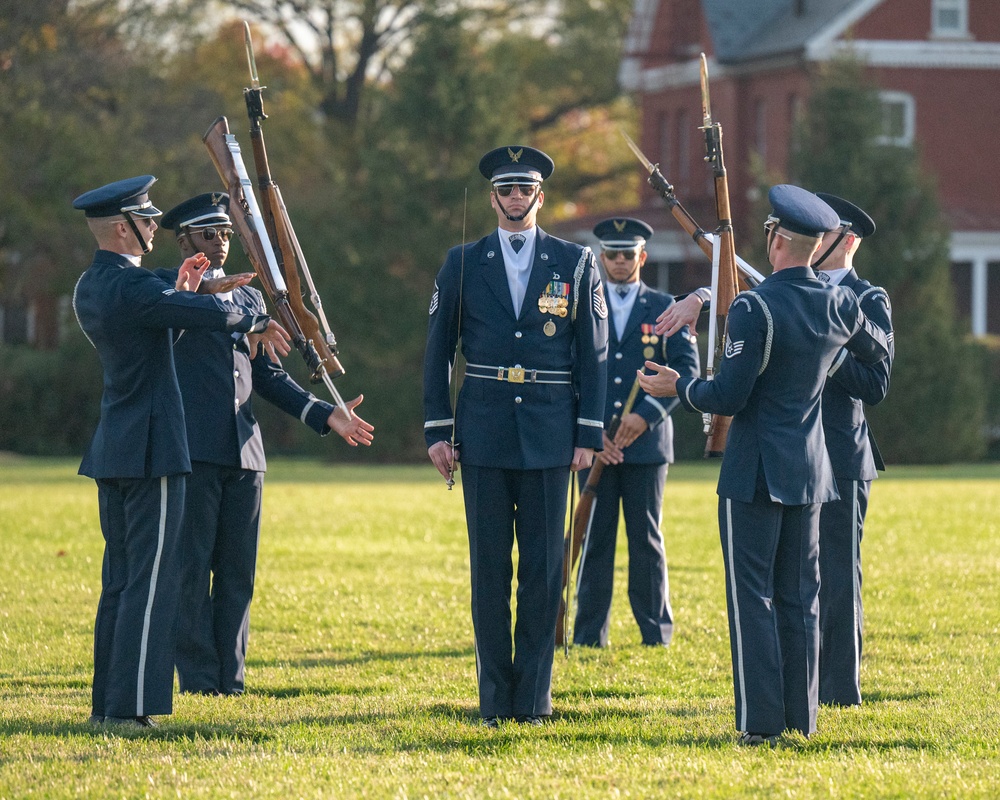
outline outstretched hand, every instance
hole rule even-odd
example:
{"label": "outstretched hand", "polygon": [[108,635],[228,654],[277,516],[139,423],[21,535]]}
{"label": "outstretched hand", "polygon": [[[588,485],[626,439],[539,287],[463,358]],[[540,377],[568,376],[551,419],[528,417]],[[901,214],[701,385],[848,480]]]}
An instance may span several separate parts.
{"label": "outstretched hand", "polygon": [[637,370],[637,378],[642,389],[648,394],[655,397],[677,397],[676,382],[680,376],[678,372],[670,368],[651,361],[645,361],[645,368],[656,374],[647,375],[641,370]]}
{"label": "outstretched hand", "polygon": [[256,275],[255,273],[241,273],[232,275],[224,275],[219,277],[203,279],[197,291],[203,294],[218,294],[228,292],[250,283]]}
{"label": "outstretched hand", "polygon": [[347,416],[340,406],[335,407],[328,418],[327,425],[336,432],[350,445],[356,447],[359,443],[369,447],[372,443],[374,427],[354,413],[354,409],[363,401],[363,393],[353,400],[345,403],[347,410]]}
{"label": "outstretched hand", "polygon": [[197,292],[201,283],[203,275],[210,265],[210,260],[202,253],[198,253],[183,260],[178,272],[175,289],[181,291]]}

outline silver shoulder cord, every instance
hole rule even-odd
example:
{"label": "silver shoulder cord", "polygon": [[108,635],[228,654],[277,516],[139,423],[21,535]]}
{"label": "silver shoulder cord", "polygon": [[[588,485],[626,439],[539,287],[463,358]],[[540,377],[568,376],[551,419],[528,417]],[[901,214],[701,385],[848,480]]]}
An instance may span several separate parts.
{"label": "silver shoulder cord", "polygon": [[458,302],[458,309],[457,332],[455,352],[452,364],[453,379],[452,384],[452,406],[453,412],[451,437],[450,442],[451,450],[449,466],[449,476],[446,482],[447,487],[450,492],[455,484],[454,476],[455,468],[455,450],[458,444],[455,440],[457,413],[458,385],[459,378],[457,374],[457,370],[461,338],[461,325],[464,279],[464,265],[467,209],[467,195],[468,191],[466,186],[464,193],[460,264],[460,280]]}

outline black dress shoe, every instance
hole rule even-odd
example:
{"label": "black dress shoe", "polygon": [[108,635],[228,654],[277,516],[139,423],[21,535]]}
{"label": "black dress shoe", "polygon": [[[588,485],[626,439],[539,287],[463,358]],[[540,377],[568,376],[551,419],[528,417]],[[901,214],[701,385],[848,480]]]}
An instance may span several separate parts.
{"label": "black dress shoe", "polygon": [[516,723],[531,726],[541,726],[544,724],[545,718],[537,715],[520,715],[516,717]]}
{"label": "black dress shoe", "polygon": [[495,729],[499,727],[499,721],[498,717],[486,717],[481,719],[480,725],[487,728]]}
{"label": "black dress shoe", "polygon": [[89,718],[88,722],[92,725],[100,725],[105,722],[105,718],[103,715],[93,714]]}
{"label": "black dress shoe", "polygon": [[141,729],[158,727],[158,723],[151,716],[146,715],[135,717],[118,717],[108,716],[104,718],[104,723],[107,725],[119,726],[125,728]]}
{"label": "black dress shoe", "polygon": [[740,735],[738,740],[738,744],[744,746],[761,746],[776,747],[780,734],[762,734],[745,732]]}

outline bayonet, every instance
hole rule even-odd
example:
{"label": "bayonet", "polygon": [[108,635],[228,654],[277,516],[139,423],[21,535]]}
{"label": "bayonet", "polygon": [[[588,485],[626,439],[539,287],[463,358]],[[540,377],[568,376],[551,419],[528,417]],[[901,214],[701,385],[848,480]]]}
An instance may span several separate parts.
{"label": "bayonet", "polygon": [[248,22],[244,21],[245,44],[247,55],[251,79],[251,85],[253,89],[261,89],[256,66],[250,27]]}
{"label": "bayonet", "polygon": [[708,75],[707,60],[705,54],[701,52],[700,59],[700,78],[702,101],[702,110],[703,122],[702,129],[706,129],[713,126],[710,97]]}

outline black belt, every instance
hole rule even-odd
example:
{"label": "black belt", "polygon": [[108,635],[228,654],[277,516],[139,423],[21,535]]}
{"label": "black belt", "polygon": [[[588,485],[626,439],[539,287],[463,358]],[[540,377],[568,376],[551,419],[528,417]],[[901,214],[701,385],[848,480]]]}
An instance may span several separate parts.
{"label": "black belt", "polygon": [[466,377],[494,380],[520,384],[525,383],[550,384],[572,384],[572,372],[547,370],[527,369],[519,366],[509,367],[479,365],[468,363],[466,367]]}

